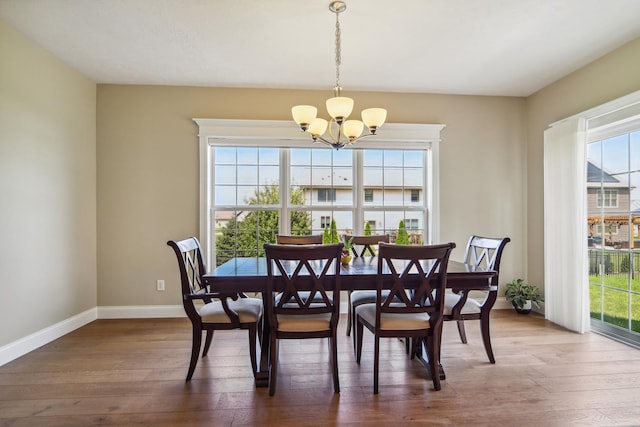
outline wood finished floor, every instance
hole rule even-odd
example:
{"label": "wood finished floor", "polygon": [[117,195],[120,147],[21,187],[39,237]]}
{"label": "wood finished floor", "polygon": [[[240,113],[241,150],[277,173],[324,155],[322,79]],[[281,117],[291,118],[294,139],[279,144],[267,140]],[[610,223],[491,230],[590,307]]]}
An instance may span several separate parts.
{"label": "wood finished floor", "polygon": [[164,426],[321,426],[340,425],[393,426],[416,425],[439,426],[640,426],[640,351],[592,333],[581,335],[568,332],[535,315],[521,316],[509,310],[496,310],[492,318],[492,335],[497,364],[487,362],[476,321],[467,324],[468,345],[460,343],[454,323],[445,323],[442,361],[447,374],[441,391],[435,392],[423,366],[406,358],[403,345],[395,339],[383,340],[379,396],[372,395],[372,339],[366,330],[362,365],[355,364],[350,339],[345,336],[345,318],[340,323],[339,361],[341,394],[333,394],[326,340],[283,341],[280,348],[281,360],[276,395],[270,398],[266,388],[255,389],[248,359],[246,331],[217,332],[209,357],[200,360],[192,381],[185,382],[190,349],[190,325],[186,319],[98,320],[0,368],[0,426],[130,426],[141,425]]}

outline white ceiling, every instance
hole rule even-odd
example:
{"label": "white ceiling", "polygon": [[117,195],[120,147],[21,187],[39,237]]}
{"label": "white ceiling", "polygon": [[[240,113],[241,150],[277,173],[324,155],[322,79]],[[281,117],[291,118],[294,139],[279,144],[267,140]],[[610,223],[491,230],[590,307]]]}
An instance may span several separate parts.
{"label": "white ceiling", "polygon": [[[97,83],[308,89],[331,89],[335,81],[334,50],[335,15],[328,10],[328,0],[0,0],[0,18]],[[342,28],[342,52],[341,83],[345,91],[354,90],[521,96],[529,95],[640,35],[640,0],[346,0],[347,9],[340,17]]]}

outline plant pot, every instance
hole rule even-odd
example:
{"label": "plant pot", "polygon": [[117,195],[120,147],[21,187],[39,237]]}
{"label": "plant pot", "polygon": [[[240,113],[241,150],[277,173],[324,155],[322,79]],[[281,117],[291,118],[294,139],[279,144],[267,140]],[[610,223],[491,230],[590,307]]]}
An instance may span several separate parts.
{"label": "plant pot", "polygon": [[348,265],[352,258],[352,256],[351,255],[341,256],[341,263],[346,265],[347,263]]}
{"label": "plant pot", "polygon": [[521,308],[514,304],[513,305],[514,308],[517,313],[522,314],[528,314],[530,313],[532,308],[532,304],[530,300],[527,300],[523,306]]}

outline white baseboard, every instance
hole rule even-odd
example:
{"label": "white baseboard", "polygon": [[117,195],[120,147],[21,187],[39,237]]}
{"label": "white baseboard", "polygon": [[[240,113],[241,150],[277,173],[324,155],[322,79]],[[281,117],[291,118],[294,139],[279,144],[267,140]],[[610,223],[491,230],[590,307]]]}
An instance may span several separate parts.
{"label": "white baseboard", "polygon": [[159,305],[155,306],[108,306],[98,307],[98,319],[116,319],[139,318],[167,318],[186,317],[184,309],[182,305]]}
{"label": "white baseboard", "polygon": [[71,317],[6,345],[0,347],[0,367],[38,348],[75,330],[97,319],[97,306],[84,312]]}

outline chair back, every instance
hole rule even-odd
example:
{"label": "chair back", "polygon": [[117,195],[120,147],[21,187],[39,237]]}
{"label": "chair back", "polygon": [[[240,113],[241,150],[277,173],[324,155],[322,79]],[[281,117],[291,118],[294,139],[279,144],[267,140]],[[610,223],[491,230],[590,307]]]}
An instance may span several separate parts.
{"label": "chair back", "polygon": [[[352,247],[352,251],[355,257],[362,257],[366,255],[375,256],[376,253],[373,247],[378,245],[380,243],[389,243],[390,239],[388,234],[383,235],[354,236],[353,235]],[[359,251],[356,248],[356,246],[361,247]]]}
{"label": "chair back", "polygon": [[298,245],[319,244],[323,244],[323,237],[322,233],[317,235],[276,235],[276,243],[279,244]]}
{"label": "chair back", "polygon": [[[503,250],[506,244],[510,242],[510,238],[492,238],[473,235],[468,242],[465,254],[465,263],[493,270],[499,272],[500,263]],[[493,284],[497,285],[498,281],[498,274],[493,279]]]}
{"label": "chair back", "polygon": [[[380,319],[381,313],[429,313],[431,328],[435,327],[442,322],[442,314],[446,285],[448,260],[455,243],[426,246],[399,245],[384,243],[380,243],[378,254],[377,300],[376,309],[376,325],[381,325]],[[392,281],[391,289],[388,295],[383,294],[384,284]]]}
{"label": "chair back", "polygon": [[199,315],[194,305],[193,299],[189,296],[206,292],[201,277],[206,272],[206,268],[204,264],[201,247],[198,241],[194,236],[186,239],[178,241],[171,240],[166,243],[173,248],[177,258],[179,267],[184,308],[190,319],[199,318]]}
{"label": "chair back", "polygon": [[[340,256],[343,247],[343,243],[323,245],[296,245],[263,244],[267,260],[267,310],[272,327],[277,328],[277,314],[311,314],[332,313],[331,323],[334,328],[337,324],[340,304]],[[282,292],[282,297],[274,299],[275,292]]]}

